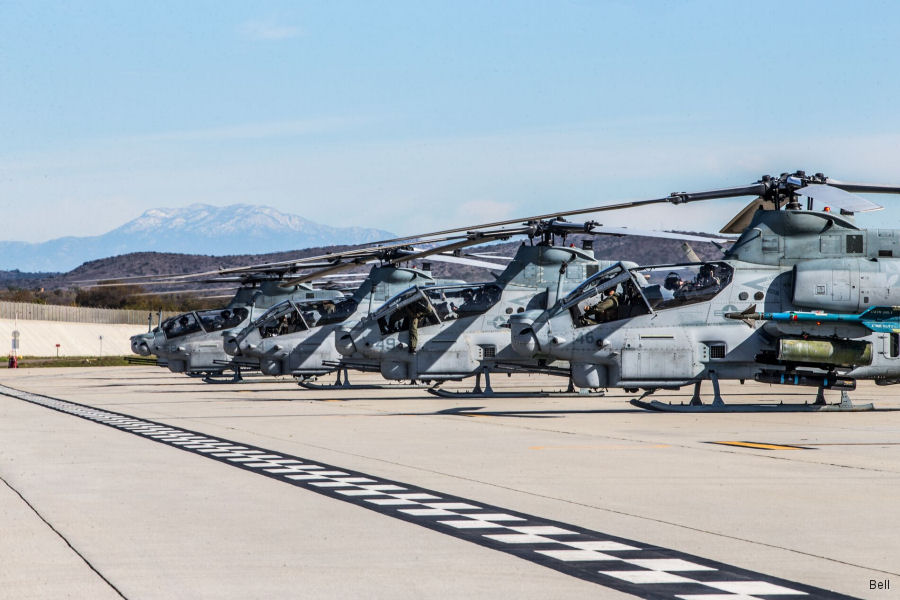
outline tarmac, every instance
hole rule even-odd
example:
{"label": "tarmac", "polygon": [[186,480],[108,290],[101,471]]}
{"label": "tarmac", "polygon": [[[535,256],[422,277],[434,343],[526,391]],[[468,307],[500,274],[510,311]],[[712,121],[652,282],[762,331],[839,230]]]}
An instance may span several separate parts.
{"label": "tarmac", "polygon": [[[518,398],[437,398],[420,389],[302,390],[293,380],[252,378],[238,384],[210,384],[153,367],[0,370],[0,539],[0,598],[636,598],[731,600],[810,598],[900,598],[900,389],[863,383],[851,395],[855,402],[873,402],[877,410],[865,412],[681,414],[647,412],[628,404],[636,395],[613,389],[606,396],[534,397],[533,390],[562,388],[564,380],[540,376],[495,377],[494,388],[523,392]],[[723,383],[725,401],[801,403],[814,400],[814,388]],[[655,399],[687,403],[691,390],[655,393]],[[383,383],[377,375],[353,373],[353,383]]]}

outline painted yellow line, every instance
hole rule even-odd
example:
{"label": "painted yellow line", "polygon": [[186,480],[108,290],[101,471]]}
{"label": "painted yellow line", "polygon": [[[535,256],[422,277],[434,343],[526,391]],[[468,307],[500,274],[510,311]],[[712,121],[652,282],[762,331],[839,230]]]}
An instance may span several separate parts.
{"label": "painted yellow line", "polygon": [[801,446],[783,445],[762,443],[741,441],[716,441],[710,443],[722,445],[734,446],[758,449],[775,450],[792,450],[811,449]]}

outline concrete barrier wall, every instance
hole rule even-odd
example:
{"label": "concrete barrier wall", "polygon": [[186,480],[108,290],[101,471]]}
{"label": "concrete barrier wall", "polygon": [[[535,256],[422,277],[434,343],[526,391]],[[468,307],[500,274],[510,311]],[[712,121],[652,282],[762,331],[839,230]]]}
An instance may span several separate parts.
{"label": "concrete barrier wall", "polygon": [[[0,319],[36,320],[81,323],[109,324],[148,325],[148,311],[94,308],[15,302],[0,301]],[[163,320],[177,313],[163,312],[162,316]],[[156,325],[157,313],[153,313],[153,324]]]}
{"label": "concrete barrier wall", "polygon": [[17,352],[18,356],[56,356],[57,352],[56,344],[60,344],[59,356],[99,356],[101,352],[101,343],[100,336],[102,336],[102,355],[131,355],[130,336],[148,331],[146,321],[141,325],[83,323],[30,320],[21,320],[0,319],[0,355],[7,356],[12,350],[12,331],[19,330],[19,348]]}

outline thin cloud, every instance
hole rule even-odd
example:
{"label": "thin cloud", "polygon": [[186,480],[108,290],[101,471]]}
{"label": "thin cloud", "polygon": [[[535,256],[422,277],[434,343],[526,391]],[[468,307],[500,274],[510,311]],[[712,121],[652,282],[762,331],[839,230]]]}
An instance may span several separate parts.
{"label": "thin cloud", "polygon": [[339,117],[324,117],[315,119],[245,124],[203,129],[164,132],[134,137],[139,141],[213,141],[259,139],[293,137],[332,132],[346,129],[362,122],[360,119]]}
{"label": "thin cloud", "polygon": [[252,20],[244,23],[239,26],[238,30],[242,37],[246,39],[260,41],[277,41],[299,37],[303,33],[299,27],[290,25],[280,24],[270,20]]}

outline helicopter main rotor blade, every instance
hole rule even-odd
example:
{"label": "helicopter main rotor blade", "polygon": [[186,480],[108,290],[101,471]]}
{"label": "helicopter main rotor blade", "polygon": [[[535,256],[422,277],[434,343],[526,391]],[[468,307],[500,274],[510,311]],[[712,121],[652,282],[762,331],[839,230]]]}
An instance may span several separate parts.
{"label": "helicopter main rotor blade", "polygon": [[474,233],[484,228],[497,227],[520,223],[527,223],[543,221],[569,216],[625,209],[664,203],[679,204],[695,201],[726,198],[763,194],[768,188],[769,184],[761,182],[752,185],[693,193],[678,192],[660,198],[632,201],[551,213],[522,218],[518,218],[444,230],[429,233],[384,240],[378,243],[387,243],[414,240],[440,235],[446,235],[463,232],[469,232]]}
{"label": "helicopter main rotor blade", "polygon": [[502,270],[506,268],[506,265],[464,257],[463,256],[447,255],[442,253],[429,256],[429,261],[458,264],[494,270]]}
{"label": "helicopter main rotor blade", "polygon": [[465,257],[467,256],[497,260],[509,261],[513,260],[513,257],[509,256],[502,255],[496,252],[475,252],[473,253],[466,253]]}
{"label": "helicopter main rotor blade", "polygon": [[587,233],[598,235],[650,237],[653,238],[687,241],[711,243],[719,245],[727,243],[733,243],[733,239],[718,238],[662,231],[636,229],[625,227],[615,227],[599,225],[590,228]]}
{"label": "helicopter main rotor blade", "polygon": [[797,190],[796,193],[813,199],[823,205],[854,213],[880,210],[884,207],[836,186],[821,184],[810,184]]}
{"label": "helicopter main rotor blade", "polygon": [[[469,236],[462,241],[404,254],[383,262],[387,265],[392,265],[417,259],[474,245],[481,244],[492,239],[501,239],[509,236],[508,232],[490,233],[479,232],[478,235]],[[297,277],[288,278],[280,285],[283,287],[290,284],[312,280],[352,268],[364,261],[357,259],[357,261],[338,264],[332,267]]]}
{"label": "helicopter main rotor blade", "polygon": [[830,186],[841,189],[848,192],[865,193],[873,193],[900,194],[900,186],[896,185],[876,184],[845,182],[829,178],[825,178],[825,183]]}
{"label": "helicopter main rotor blade", "polygon": [[176,292],[168,291],[160,291],[140,292],[133,295],[138,296],[159,296],[164,295],[191,294],[203,298],[209,298],[208,294],[223,292],[228,292],[231,294],[229,298],[233,296],[234,291],[238,289],[237,287],[230,287],[228,288],[198,289],[180,290]]}
{"label": "helicopter main rotor blade", "polygon": [[[271,272],[288,273],[295,267],[299,268],[313,268],[305,266],[315,261],[321,261],[317,264],[313,264],[315,268],[328,268],[332,266],[336,266],[346,259],[350,259],[354,264],[371,259],[379,258],[409,245],[407,242],[389,244],[382,242],[377,242],[373,245],[320,255],[267,263],[256,264],[243,267],[236,267],[219,271],[224,274],[244,272],[267,271]],[[429,239],[428,242],[437,243],[454,239],[466,238],[467,236],[459,235],[457,236]]]}

